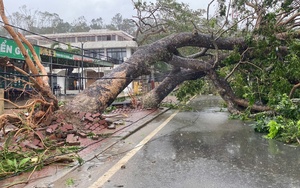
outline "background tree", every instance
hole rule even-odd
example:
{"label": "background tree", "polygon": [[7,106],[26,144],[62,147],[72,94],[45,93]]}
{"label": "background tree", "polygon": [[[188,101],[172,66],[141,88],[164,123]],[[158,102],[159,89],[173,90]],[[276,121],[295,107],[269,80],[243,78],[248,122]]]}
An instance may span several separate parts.
{"label": "background tree", "polygon": [[7,29],[6,31],[4,27],[1,27],[0,30],[0,35],[4,37],[9,37],[10,36],[8,32],[7,33]]}
{"label": "background tree", "polygon": [[60,18],[58,14],[54,13],[50,13],[46,11],[42,12],[37,10],[31,10],[26,7],[26,5],[24,5],[20,7],[20,11],[12,13],[8,18],[10,22],[11,25],[24,29],[19,31],[26,35],[26,30],[28,31],[37,33],[42,34],[61,33],[66,32],[70,32],[72,26],[67,22],[65,22]]}
{"label": "background tree", "polygon": [[63,33],[70,32],[72,27],[72,25],[70,23],[61,21],[62,22],[58,22],[57,26],[53,29],[54,31],[54,33]]}
{"label": "background tree", "polygon": [[37,17],[39,13],[37,10],[32,10],[28,9],[26,5],[24,5],[19,8],[19,12],[12,13],[12,14],[10,17],[10,21],[12,25],[17,25],[22,28],[28,30],[35,30],[35,29],[37,22]]}
{"label": "background tree", "polygon": [[[112,18],[111,23],[106,24],[101,17],[97,18],[94,18],[88,23],[84,16],[80,16],[71,23],[64,21],[57,13],[43,12],[36,10],[32,10],[28,9],[26,5],[22,5],[19,12],[13,12],[8,18],[12,25],[23,29],[22,33],[26,34],[25,30],[32,32],[43,34],[59,33],[72,32],[80,32],[87,31],[91,29],[106,29],[104,28],[115,30],[122,30],[132,35],[136,29],[134,24],[131,19],[123,18],[121,14],[117,14]],[[3,31],[0,30],[2,36],[6,36],[7,32],[3,29]]]}
{"label": "background tree", "polygon": [[89,31],[90,27],[88,26],[87,21],[84,16],[81,16],[79,17],[72,22],[72,25],[71,32],[84,32]]}
{"label": "background tree", "polygon": [[122,15],[120,13],[116,14],[113,18],[112,17],[111,24],[106,25],[107,30],[108,29],[115,30],[121,30],[130,34],[133,34],[135,30],[136,29],[134,24],[132,20],[130,19],[123,19]]}
{"label": "background tree", "polygon": [[59,33],[68,32],[69,30],[70,29],[64,30],[62,26],[64,25],[63,21],[59,16],[58,14],[54,13],[50,13],[46,11],[47,12],[38,12],[40,13],[38,19],[39,17],[39,22],[37,26],[37,32],[41,34],[54,33]]}
{"label": "background tree", "polygon": [[100,16],[99,18],[93,19],[91,20],[90,27],[92,29],[103,29],[105,26],[103,22],[103,20]]}

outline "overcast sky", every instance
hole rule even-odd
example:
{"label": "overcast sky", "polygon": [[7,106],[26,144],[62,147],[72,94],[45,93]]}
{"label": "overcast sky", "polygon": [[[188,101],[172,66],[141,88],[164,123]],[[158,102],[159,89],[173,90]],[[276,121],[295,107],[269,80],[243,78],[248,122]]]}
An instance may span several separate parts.
{"label": "overcast sky", "polygon": [[[26,5],[28,10],[38,10],[43,12],[47,11],[51,13],[56,13],[65,21],[71,22],[81,16],[83,16],[89,21],[94,18],[98,18],[100,17],[104,19],[104,23],[110,23],[112,17],[119,13],[125,18],[131,18],[135,13],[131,0],[3,0],[7,16],[14,12],[17,12],[22,5]],[[176,0],[179,2],[183,2],[189,4],[192,9],[206,9],[208,4],[212,0]],[[152,0],[153,2],[156,0]]]}

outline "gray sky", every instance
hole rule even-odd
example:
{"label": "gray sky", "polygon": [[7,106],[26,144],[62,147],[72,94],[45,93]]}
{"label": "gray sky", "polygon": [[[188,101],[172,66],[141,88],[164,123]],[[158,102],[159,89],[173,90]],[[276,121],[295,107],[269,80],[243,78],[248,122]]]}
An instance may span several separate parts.
{"label": "gray sky", "polygon": [[[112,17],[118,13],[119,13],[125,18],[131,18],[135,13],[131,0],[3,0],[4,2],[5,10],[7,15],[10,15],[11,13],[19,11],[19,7],[26,5],[28,10],[38,10],[43,12],[47,11],[51,13],[56,13],[65,21],[71,22],[81,16],[83,16],[89,21],[94,18],[102,17],[104,19],[104,23],[110,23]],[[208,4],[211,0],[176,0],[179,2],[183,2],[189,4],[192,9],[197,9],[202,8],[206,9]],[[156,0],[152,0],[153,2]]]}

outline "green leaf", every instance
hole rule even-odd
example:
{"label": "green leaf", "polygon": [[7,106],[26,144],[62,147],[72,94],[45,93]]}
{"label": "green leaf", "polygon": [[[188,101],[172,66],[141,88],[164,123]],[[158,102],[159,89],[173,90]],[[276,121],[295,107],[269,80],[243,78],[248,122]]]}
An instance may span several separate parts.
{"label": "green leaf", "polygon": [[11,167],[15,166],[14,165],[14,162],[12,160],[8,159],[7,160],[7,164]]}
{"label": "green leaf", "polygon": [[18,166],[16,158],[13,160],[13,164],[16,170],[17,168],[18,170]]}
{"label": "green leaf", "polygon": [[31,158],[27,157],[27,158],[22,159],[19,164],[19,167],[23,167],[25,163],[26,164]]}
{"label": "green leaf", "polygon": [[268,125],[269,129],[269,135],[268,133],[267,138],[271,138],[272,139],[276,137],[279,131],[280,126],[276,121],[272,120],[268,123],[267,127]]}

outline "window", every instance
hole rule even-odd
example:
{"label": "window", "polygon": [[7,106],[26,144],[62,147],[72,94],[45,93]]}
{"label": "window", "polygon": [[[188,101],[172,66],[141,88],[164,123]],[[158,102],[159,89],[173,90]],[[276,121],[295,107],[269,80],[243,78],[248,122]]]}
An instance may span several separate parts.
{"label": "window", "polygon": [[85,55],[93,58],[102,59],[105,57],[104,49],[91,49],[87,50],[84,50],[84,53]]}
{"label": "window", "polygon": [[95,36],[79,36],[81,37],[77,37],[77,42],[84,42],[91,41],[95,41]]}
{"label": "window", "polygon": [[77,41],[80,42],[86,42],[87,40],[88,39],[84,36],[80,36],[82,37],[77,37]]}
{"label": "window", "polygon": [[95,41],[95,36],[87,36],[86,38],[87,40],[85,41]]}
{"label": "window", "polygon": [[70,42],[71,43],[76,41],[75,38],[76,37],[69,37],[68,42]]}
{"label": "window", "polygon": [[100,35],[102,36],[97,36],[97,40],[100,41],[109,41],[116,40],[116,36],[114,35]]}
{"label": "window", "polygon": [[105,36],[97,36],[97,41],[105,41],[106,40]]}
{"label": "window", "polygon": [[62,38],[58,38],[58,41],[62,42],[67,43],[75,42],[75,37],[60,37]]}
{"label": "window", "polygon": [[120,36],[118,36],[118,41],[124,41],[125,40],[124,37]]}
{"label": "window", "polygon": [[107,49],[107,56],[110,57],[112,62],[118,64],[122,63],[123,62],[125,57],[126,57],[126,49],[124,48],[110,48],[112,49]]}
{"label": "window", "polygon": [[65,38],[58,38],[58,41],[63,42],[65,42]]}

